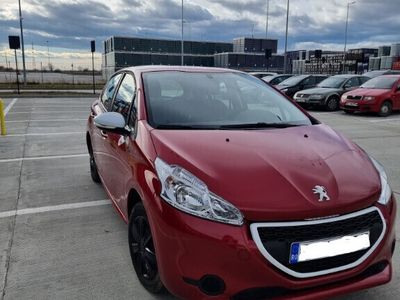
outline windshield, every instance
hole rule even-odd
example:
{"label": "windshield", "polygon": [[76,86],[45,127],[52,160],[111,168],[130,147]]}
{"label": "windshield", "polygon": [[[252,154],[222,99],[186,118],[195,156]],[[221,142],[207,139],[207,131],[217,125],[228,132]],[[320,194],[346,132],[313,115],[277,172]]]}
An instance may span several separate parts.
{"label": "windshield", "polygon": [[323,88],[340,88],[344,82],[345,80],[346,82],[347,78],[333,76],[326,79],[319,83],[317,86]]}
{"label": "windshield", "polygon": [[397,77],[392,77],[380,76],[372,79],[361,85],[361,88],[376,89],[390,89],[392,88],[394,84],[398,79]]}
{"label": "windshield", "polygon": [[156,128],[184,129],[189,128],[215,129],[232,128],[251,128],[274,127],[279,128],[297,125],[312,125],[311,120],[293,104],[279,93],[263,82],[249,75],[240,73],[211,73],[168,71],[143,73],[143,77],[149,124]]}
{"label": "windshield", "polygon": [[279,84],[279,85],[284,86],[291,86],[296,85],[301,82],[301,81],[307,77],[309,76],[305,75],[302,75],[300,76],[296,76],[289,78],[285,80],[280,83]]}

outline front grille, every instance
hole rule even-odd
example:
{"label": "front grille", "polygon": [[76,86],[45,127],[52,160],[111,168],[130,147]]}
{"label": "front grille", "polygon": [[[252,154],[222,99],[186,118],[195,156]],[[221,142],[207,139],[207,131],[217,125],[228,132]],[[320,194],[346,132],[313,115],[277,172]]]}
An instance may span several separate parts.
{"label": "front grille", "polygon": [[361,100],[362,98],[362,96],[348,95],[347,94],[347,99],[350,100]]}
{"label": "front grille", "polygon": [[[335,272],[353,267],[354,264],[359,264],[368,257],[383,237],[385,229],[385,223],[378,209],[374,207],[359,212],[343,216],[319,220],[281,223],[270,223],[252,224],[252,233],[257,245],[266,258],[276,266],[285,272],[297,277],[305,278]],[[291,264],[289,262],[291,244],[297,242],[315,241],[334,238],[365,232],[370,231],[370,247],[366,249],[351,253],[325,258]]]}

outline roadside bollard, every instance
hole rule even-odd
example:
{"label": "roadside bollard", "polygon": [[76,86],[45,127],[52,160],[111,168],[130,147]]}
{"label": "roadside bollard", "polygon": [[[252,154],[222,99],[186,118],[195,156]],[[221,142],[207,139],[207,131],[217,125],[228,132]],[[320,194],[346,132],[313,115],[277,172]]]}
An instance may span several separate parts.
{"label": "roadside bollard", "polygon": [[1,135],[6,135],[6,127],[5,122],[4,107],[4,103],[2,99],[0,99],[0,121]]}

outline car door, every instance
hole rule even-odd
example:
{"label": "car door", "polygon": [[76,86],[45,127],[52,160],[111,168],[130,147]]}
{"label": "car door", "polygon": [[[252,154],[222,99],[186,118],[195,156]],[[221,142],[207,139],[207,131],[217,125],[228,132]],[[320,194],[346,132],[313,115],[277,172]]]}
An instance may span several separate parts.
{"label": "car door", "polygon": [[131,165],[132,161],[132,157],[130,153],[133,147],[132,143],[134,139],[134,122],[136,114],[136,107],[133,103],[136,96],[136,86],[134,76],[132,73],[126,73],[123,78],[118,88],[110,111],[120,113],[125,119],[127,128],[130,130],[131,134],[125,135],[109,132],[106,139],[108,144],[109,153],[106,164],[108,170],[107,171],[112,174],[107,185],[109,193],[111,194],[115,203],[122,211],[126,207],[120,203],[125,201],[128,182],[132,179],[133,169]]}
{"label": "car door", "polygon": [[[92,126],[91,142],[94,156],[98,170],[105,184],[107,180],[107,172],[105,172],[106,168],[105,166],[107,154],[108,153],[107,148],[108,144],[105,138],[106,133],[95,126]],[[121,73],[113,76],[107,83],[104,88],[101,96],[100,101],[96,101],[91,108],[91,118],[94,118],[100,114],[109,111],[116,91],[120,81],[122,77]]]}
{"label": "car door", "polygon": [[393,109],[400,109],[400,80],[398,80],[395,84],[393,88],[394,89],[392,98],[393,100]]}

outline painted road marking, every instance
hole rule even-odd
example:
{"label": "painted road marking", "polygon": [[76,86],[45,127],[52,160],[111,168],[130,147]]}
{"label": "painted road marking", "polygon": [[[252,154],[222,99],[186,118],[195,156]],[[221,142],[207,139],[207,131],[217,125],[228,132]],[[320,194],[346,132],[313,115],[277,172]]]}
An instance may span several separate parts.
{"label": "painted road marking", "polygon": [[8,113],[10,114],[37,114],[58,113],[85,113],[89,114],[89,110],[87,109],[83,110],[67,111],[59,110],[61,111],[45,111],[47,112],[41,111],[31,111],[13,112]]}
{"label": "painted road marking", "polygon": [[4,159],[0,159],[0,163],[14,162],[25,161],[43,160],[52,159],[72,158],[87,157],[90,155],[86,153],[84,154],[80,154],[64,155],[44,156],[28,157],[18,158]]}
{"label": "painted road marking", "polygon": [[30,208],[0,212],[0,218],[5,218],[14,216],[34,214],[46,212],[58,211],[75,209],[82,208],[100,206],[106,205],[110,205],[112,201],[108,200],[99,200],[97,201],[91,201],[78,203],[74,203],[58,205],[50,206],[46,206],[34,208]]}
{"label": "painted road marking", "polygon": [[17,102],[18,98],[14,98],[6,108],[4,111],[4,115],[6,116],[7,114],[16,102]]}
{"label": "painted road marking", "polygon": [[369,120],[369,122],[374,123],[389,122],[393,121],[396,122],[396,121],[399,122],[400,122],[400,118],[391,118],[387,119],[381,119]]}
{"label": "painted road marking", "polygon": [[35,119],[27,120],[18,120],[6,121],[6,123],[17,123],[34,122],[48,122],[69,121],[87,121],[87,118],[81,118],[83,119],[78,118],[74,119],[67,118],[63,119],[43,119],[33,120]]}
{"label": "painted road marking", "polygon": [[31,136],[45,136],[62,135],[70,135],[79,134],[83,134],[86,132],[82,131],[79,131],[81,132],[63,132],[45,133],[35,133],[17,134],[10,134],[6,136],[9,137],[14,137]]}

